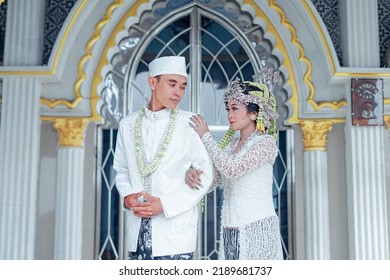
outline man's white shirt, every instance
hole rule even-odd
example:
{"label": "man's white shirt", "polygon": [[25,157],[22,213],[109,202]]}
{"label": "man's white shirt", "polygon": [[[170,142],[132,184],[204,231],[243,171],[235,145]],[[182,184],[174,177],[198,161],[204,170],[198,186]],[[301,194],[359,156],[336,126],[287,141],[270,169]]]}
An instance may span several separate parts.
{"label": "man's white shirt", "polygon": [[[153,256],[163,256],[167,255],[189,253],[194,251],[196,246],[198,213],[199,212],[198,203],[207,191],[213,180],[213,167],[212,162],[202,142],[197,134],[189,125],[190,119],[193,113],[178,109],[175,127],[171,140],[157,170],[151,176],[152,195],[160,198],[164,213],[152,218],[152,240]],[[134,112],[122,120],[119,127],[114,162],[114,168],[117,172],[116,179],[116,186],[122,199],[128,195],[137,192],[144,191],[143,181],[137,165],[135,141],[135,130],[136,122],[139,112]],[[153,112],[145,108],[145,112],[142,122],[142,137],[148,163],[152,160],[155,155],[170,119],[171,111],[166,109],[157,112]],[[136,251],[141,219],[133,215],[130,210],[126,209],[126,239],[128,251]],[[185,173],[190,166],[203,171],[201,178],[203,187],[198,190],[190,188],[185,182]]]}

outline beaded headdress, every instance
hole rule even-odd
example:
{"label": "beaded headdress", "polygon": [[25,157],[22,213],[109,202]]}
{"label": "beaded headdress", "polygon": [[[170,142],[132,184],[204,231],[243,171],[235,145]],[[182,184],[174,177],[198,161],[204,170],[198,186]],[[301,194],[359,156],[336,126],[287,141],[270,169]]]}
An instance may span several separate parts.
{"label": "beaded headdress", "polygon": [[[278,118],[277,103],[274,95],[272,91],[279,78],[279,71],[275,71],[271,68],[264,67],[259,72],[252,76],[254,82],[248,81],[243,81],[242,83],[238,77],[230,83],[225,92],[224,97],[224,102],[227,104],[230,100],[234,99],[243,104],[247,105],[251,103],[259,105],[259,110],[256,122],[256,126],[259,131],[276,137],[276,119]],[[230,131],[231,138],[234,132]],[[221,145],[225,145],[226,143]]]}

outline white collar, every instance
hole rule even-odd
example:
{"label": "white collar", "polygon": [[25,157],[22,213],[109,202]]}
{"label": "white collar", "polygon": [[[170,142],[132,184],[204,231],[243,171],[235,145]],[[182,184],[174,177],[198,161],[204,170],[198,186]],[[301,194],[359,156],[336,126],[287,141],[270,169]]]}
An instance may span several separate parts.
{"label": "white collar", "polygon": [[158,111],[152,111],[145,106],[145,108],[144,106],[145,114],[144,116],[148,119],[162,119],[168,117],[170,117],[172,110],[165,108]]}

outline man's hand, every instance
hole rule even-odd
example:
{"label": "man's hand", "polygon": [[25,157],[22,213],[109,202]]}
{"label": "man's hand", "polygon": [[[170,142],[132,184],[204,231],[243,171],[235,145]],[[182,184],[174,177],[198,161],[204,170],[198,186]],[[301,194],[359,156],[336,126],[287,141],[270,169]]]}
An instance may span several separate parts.
{"label": "man's hand", "polygon": [[126,196],[123,202],[123,203],[125,206],[125,208],[130,209],[134,207],[142,207],[149,206],[150,204],[150,202],[142,202],[138,201],[138,197],[139,198],[144,194],[141,192],[137,192],[139,193],[133,193]]}
{"label": "man's hand", "polygon": [[134,193],[129,195],[124,198],[124,204],[125,208],[132,209],[130,208],[136,207],[149,206],[150,204],[150,202],[141,202],[137,199],[143,195],[143,192],[137,192],[139,193]]}
{"label": "man's hand", "polygon": [[160,199],[161,198],[155,197],[147,193],[141,193],[148,202],[140,203],[131,207],[130,208],[135,216],[143,218],[151,218],[162,213],[163,213],[163,208]]}

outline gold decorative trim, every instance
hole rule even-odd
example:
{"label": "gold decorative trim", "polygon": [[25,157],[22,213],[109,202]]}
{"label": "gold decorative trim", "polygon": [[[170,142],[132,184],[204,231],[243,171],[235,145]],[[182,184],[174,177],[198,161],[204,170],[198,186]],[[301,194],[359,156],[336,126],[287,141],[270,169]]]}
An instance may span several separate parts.
{"label": "gold decorative trim", "polygon": [[[84,65],[92,56],[92,49],[95,43],[101,39],[101,31],[104,26],[111,21],[113,11],[118,7],[123,5],[123,0],[117,0],[109,6],[104,17],[99,22],[96,26],[95,30],[91,38],[88,42],[86,46],[86,53],[81,59],[78,65],[78,74],[74,89],[76,94],[76,95],[80,95],[80,89],[82,84],[85,79],[86,75],[84,71]],[[96,93],[96,87],[92,86],[93,89],[91,93],[91,110],[95,113],[92,115],[98,115],[95,108],[97,103],[99,99],[98,95]],[[100,76],[99,72],[95,71],[94,78],[98,75]]]}
{"label": "gold decorative trim", "polygon": [[327,147],[327,132],[331,131],[333,127],[332,122],[327,120],[323,121],[313,120],[305,120],[300,122],[302,132],[304,147],[304,151],[326,151]]}
{"label": "gold decorative trim", "polygon": [[4,0],[0,0],[0,6],[6,1]]}
{"label": "gold decorative trim", "polygon": [[[295,77],[291,61],[286,48],[279,34],[269,18],[254,1],[245,0],[244,3],[252,7],[256,11],[256,16],[266,21],[268,27],[268,31],[276,38],[274,47],[282,52],[285,60],[282,63],[288,71],[290,76],[287,81],[290,85],[292,89],[292,95],[290,99],[289,99],[294,108],[292,116],[288,119],[290,123],[296,123],[299,121],[298,114],[298,91]],[[274,8],[281,18],[281,22],[289,29],[288,22],[285,18],[284,11],[276,4],[274,0],[269,0],[269,7]]]}
{"label": "gold decorative trim", "polygon": [[81,96],[77,96],[76,94],[76,98],[72,101],[69,101],[65,99],[51,99],[41,98],[40,101],[43,104],[47,106],[52,109],[58,106],[59,105],[63,105],[70,109],[74,109],[77,105],[77,104],[81,102],[83,98]]}
{"label": "gold decorative trim", "polygon": [[[78,7],[66,28],[62,37],[59,44],[58,50],[55,57],[53,63],[52,68],[47,71],[12,71],[4,72],[0,71],[0,74],[5,75],[20,75],[31,76],[35,75],[40,76],[54,76],[57,71],[60,57],[62,53],[65,42],[69,35],[70,31],[73,27],[81,12],[86,5],[89,0],[82,0],[81,4]],[[40,101],[42,104],[46,105],[51,109],[59,105],[63,105],[70,109],[74,109],[79,102],[83,99],[81,95],[77,92],[75,92],[76,96],[74,100],[70,101],[65,99],[51,99],[41,98]]]}
{"label": "gold decorative trim", "polygon": [[384,116],[384,120],[388,129],[390,129],[390,116]]}
{"label": "gold decorative trim", "polygon": [[[313,108],[318,112],[321,108],[328,107],[336,111],[347,104],[346,100],[342,100],[338,102],[337,101],[329,102],[318,102],[314,100],[315,90],[313,85],[311,75],[312,77],[312,66],[310,61],[303,55],[304,51],[303,47],[297,38],[296,31],[294,27],[289,23],[288,23],[291,27],[289,29],[292,34],[293,39],[292,41],[298,48],[300,52],[300,56],[299,60],[300,60],[306,63],[308,69],[304,77],[304,81],[305,81],[309,88],[309,95],[306,101],[313,106]],[[315,25],[319,32],[322,41],[325,46],[327,52],[328,58],[331,63],[333,74],[335,71],[334,61],[331,56],[329,47],[326,40],[323,32],[317,20],[312,11],[305,0],[302,0],[302,3],[308,12]]]}
{"label": "gold decorative trim", "polygon": [[[70,31],[78,18],[81,12],[85,6],[88,2],[88,0],[82,0],[81,4],[79,6],[70,20],[68,25],[66,26],[66,30],[64,31],[64,35],[61,39],[59,44],[58,51],[55,57],[54,58],[53,67],[48,70],[47,70],[37,71],[39,70],[33,71],[28,70],[26,71],[17,70],[13,71],[1,71],[0,69],[0,75],[5,75],[3,76],[11,75],[18,76],[16,75],[29,76],[34,76],[32,75],[41,76],[53,76],[56,74],[59,62],[59,60],[63,50],[63,47],[67,38],[69,35]],[[27,66],[22,68],[31,68]]]}
{"label": "gold decorative trim", "polygon": [[335,63],[331,54],[330,48],[328,44],[328,42],[325,38],[325,35],[313,11],[309,6],[309,5],[306,0],[302,0],[301,2],[308,13],[313,22],[317,29],[320,36],[322,42],[325,47],[326,53],[331,66],[332,73],[334,74],[336,71]]}
{"label": "gold decorative trim", "polygon": [[[97,93],[98,92],[97,88],[103,79],[100,74],[104,66],[109,63],[107,56],[108,51],[115,46],[115,38],[120,31],[125,27],[125,23],[127,19],[131,17],[136,15],[138,9],[142,4],[150,2],[148,0],[140,0],[136,1],[122,17],[111,33],[108,39],[106,44],[103,49],[93,76],[93,81],[91,89],[91,100],[95,100],[95,104],[93,108],[91,108],[96,114],[101,119],[100,115],[96,111],[96,104],[100,98]],[[123,0],[117,2],[117,6],[122,5]],[[80,84],[84,81],[80,79]]]}
{"label": "gold decorative trim", "polygon": [[87,4],[88,2],[88,0],[82,0],[82,2],[77,9],[74,14],[65,30],[64,35],[61,39],[59,44],[58,51],[54,59],[53,67],[51,71],[52,71],[53,74],[57,72],[57,70],[61,53],[62,53],[65,42],[69,35],[70,31],[73,27],[76,21],[79,17],[81,13],[81,12]]}
{"label": "gold decorative trim", "polygon": [[87,119],[75,119],[55,118],[54,121],[53,126],[58,132],[58,143],[60,147],[82,147],[84,140],[84,134],[87,122]]}
{"label": "gold decorative trim", "polygon": [[[52,108],[63,105],[73,110],[83,98],[80,93],[80,88],[82,83],[85,79],[85,74],[83,71],[83,67],[87,60],[91,58],[91,50],[94,45],[101,37],[101,30],[104,25],[111,20],[113,10],[117,7],[123,4],[123,0],[117,0],[108,7],[105,17],[97,24],[94,34],[87,44],[86,50],[86,54],[80,61],[78,65],[78,77],[74,87],[75,93],[75,99],[71,101],[62,99],[46,99],[42,98],[40,102]],[[289,29],[292,35],[292,42],[297,45],[300,52],[300,59],[306,63],[308,67],[304,80],[310,88],[310,94],[308,100],[317,111],[324,106],[329,106],[335,110],[345,105],[342,102],[326,102],[318,103],[313,100],[314,95],[314,91],[311,79],[311,65],[309,60],[303,56],[303,48],[297,37],[295,28],[288,21],[283,10],[277,5],[275,0],[269,0],[269,6],[274,9],[280,15],[282,25]],[[0,71],[0,76],[12,75],[35,76],[53,76],[56,74],[60,57],[62,53],[64,44],[68,37],[70,32],[81,13],[89,0],[83,0],[68,24],[59,44],[58,50],[54,58],[54,62],[51,69],[47,71],[22,71],[18,70],[14,71]],[[333,59],[330,54],[330,50],[322,30],[316,18],[307,3],[307,0],[301,0],[301,2],[309,13],[322,39],[328,55],[329,60],[332,64],[332,69],[334,76],[361,77],[390,77],[390,73],[346,73],[336,72]],[[100,60],[97,66],[92,83],[92,91],[90,101],[92,115],[89,117],[81,117],[81,119],[96,120],[100,120],[101,116],[96,112],[96,105],[100,97],[97,94],[97,88],[102,80],[99,73],[107,61],[106,56],[108,49],[115,45],[106,45]],[[281,39],[269,19],[257,5],[255,1],[244,0],[245,3],[253,7],[259,16],[265,20],[271,29],[271,33],[278,39],[276,43],[279,49],[283,51],[284,56],[288,61],[289,57],[284,44],[280,45]],[[291,76],[287,82],[291,85],[293,92],[290,101],[294,108],[293,115],[289,118],[290,123],[299,123],[298,110],[298,99],[297,88],[294,76]],[[142,0],[135,3],[122,18],[111,34],[108,42],[115,42],[114,37],[124,24],[125,20],[130,16],[136,15],[137,8],[148,0]],[[290,60],[285,65],[290,74],[294,75]],[[42,116],[41,119],[45,121],[51,121],[56,116]],[[383,100],[385,104],[390,104],[389,98]]]}
{"label": "gold decorative trim", "polygon": [[385,73],[379,71],[381,71],[379,68],[378,72],[369,73],[369,72],[352,73],[348,72],[337,72],[334,59],[332,55],[331,54],[330,47],[327,40],[325,39],[325,35],[322,28],[314,14],[313,10],[309,7],[308,0],[301,0],[301,2],[315,25],[319,34],[324,47],[325,47],[328,60],[330,62],[331,66],[332,75],[336,77],[344,77],[357,78],[390,77],[390,73]]}
{"label": "gold decorative trim", "polygon": [[[77,105],[77,104],[81,102],[83,98],[80,92],[76,90],[76,87],[74,87],[75,98],[71,101],[69,101],[65,99],[50,99],[42,98],[40,99],[41,103],[46,105],[50,108],[52,109],[60,105],[63,105],[70,109],[74,109]],[[65,45],[65,40],[68,36],[70,32],[70,31],[85,5],[87,4],[87,0],[84,0],[80,5],[76,11],[74,16],[72,18],[64,33],[64,35],[61,39],[59,46],[59,53],[63,52],[62,51],[64,43]],[[59,54],[57,54],[54,60],[52,71],[54,75],[57,70],[60,55]]]}

